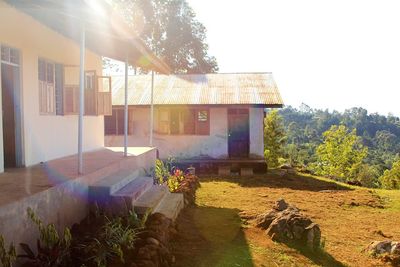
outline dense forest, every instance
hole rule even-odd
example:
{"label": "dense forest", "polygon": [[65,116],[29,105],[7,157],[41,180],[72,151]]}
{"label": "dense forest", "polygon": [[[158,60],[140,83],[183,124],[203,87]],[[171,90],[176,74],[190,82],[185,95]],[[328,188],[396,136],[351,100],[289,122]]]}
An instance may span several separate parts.
{"label": "dense forest", "polygon": [[[315,109],[303,104],[299,108],[287,107],[278,111],[284,129],[285,141],[282,152],[288,163],[295,166],[301,167],[313,172],[319,172],[326,175],[321,169],[323,158],[333,156],[328,154],[340,153],[337,158],[330,161],[352,161],[353,167],[357,156],[360,160],[353,175],[348,174],[346,180],[357,180],[367,187],[381,187],[383,174],[388,175],[390,170],[398,166],[394,163],[400,160],[400,119],[392,115],[385,116],[375,113],[369,114],[365,108],[352,108],[342,112]],[[347,142],[350,154],[344,155],[346,149],[343,145]],[[341,130],[346,137],[338,138]],[[399,185],[395,185],[386,187],[395,187]],[[337,140],[335,145],[332,140]],[[342,142],[342,147],[338,144]],[[336,151],[331,147],[336,147]]]}

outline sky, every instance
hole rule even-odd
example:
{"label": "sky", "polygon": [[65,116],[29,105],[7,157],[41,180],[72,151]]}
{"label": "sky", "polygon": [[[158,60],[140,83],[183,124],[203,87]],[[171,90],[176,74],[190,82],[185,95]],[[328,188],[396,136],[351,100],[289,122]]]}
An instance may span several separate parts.
{"label": "sky", "polygon": [[209,54],[216,57],[220,68],[219,72],[272,72],[281,94],[286,105],[299,106],[302,102],[314,108],[343,111],[352,107],[365,107],[370,113],[377,112],[386,116],[389,112],[400,117],[400,1],[395,0],[258,0],[187,0],[197,15],[198,20],[207,28],[207,41],[209,45]]}

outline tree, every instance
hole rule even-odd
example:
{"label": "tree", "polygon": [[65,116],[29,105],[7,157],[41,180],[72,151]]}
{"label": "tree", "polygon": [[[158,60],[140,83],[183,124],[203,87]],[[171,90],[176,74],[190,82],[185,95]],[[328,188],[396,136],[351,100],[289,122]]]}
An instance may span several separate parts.
{"label": "tree", "polygon": [[286,142],[286,136],[282,121],[282,119],[277,110],[273,110],[267,114],[264,120],[264,143],[265,145],[264,150],[264,154],[266,162],[269,167],[277,167],[279,164],[279,160],[283,155],[283,148]]}
{"label": "tree", "polygon": [[389,189],[400,189],[400,160],[399,160],[395,162],[390,170],[385,170],[384,174],[379,178],[382,188]]}
{"label": "tree", "polygon": [[329,130],[323,133],[323,137],[324,139],[322,144],[318,146],[317,151],[318,162],[316,170],[318,174],[332,176],[346,180],[355,179],[363,160],[367,154],[367,148],[363,146],[360,139],[356,134],[355,130],[349,132],[347,128],[343,125],[338,126],[334,124]]}
{"label": "tree", "polygon": [[170,67],[174,73],[210,73],[218,71],[218,67],[216,59],[208,54],[208,46],[206,42],[206,28],[195,18],[195,13],[185,0],[113,0],[115,5],[123,14],[136,33],[152,50],[155,54],[163,59]]}

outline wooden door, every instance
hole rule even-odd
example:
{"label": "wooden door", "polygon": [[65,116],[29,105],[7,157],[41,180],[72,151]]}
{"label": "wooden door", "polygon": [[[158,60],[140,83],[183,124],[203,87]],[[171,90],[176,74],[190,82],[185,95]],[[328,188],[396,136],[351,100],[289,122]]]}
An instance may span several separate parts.
{"label": "wooden door", "polygon": [[249,109],[228,109],[228,152],[230,158],[248,158],[249,154]]}
{"label": "wooden door", "polygon": [[2,92],[3,126],[3,141],[4,163],[4,168],[12,168],[17,166],[16,161],[16,140],[15,107],[15,91],[14,67],[6,64],[1,64],[1,84]]}

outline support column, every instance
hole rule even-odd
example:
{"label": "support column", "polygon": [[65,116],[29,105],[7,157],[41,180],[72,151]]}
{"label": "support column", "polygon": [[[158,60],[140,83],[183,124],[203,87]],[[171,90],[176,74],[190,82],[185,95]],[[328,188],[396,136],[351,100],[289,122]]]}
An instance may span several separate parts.
{"label": "support column", "polygon": [[154,71],[152,71],[151,76],[151,105],[150,122],[150,132],[149,137],[150,135],[149,146],[152,147],[153,147],[153,138],[154,120],[154,105],[153,101],[154,85]]}
{"label": "support column", "polygon": [[79,92],[79,105],[78,128],[78,173],[83,175],[83,148],[82,150],[83,144],[83,125],[84,103],[84,97],[85,63],[85,29],[83,21],[81,25],[80,44],[80,61]]}
{"label": "support column", "polygon": [[125,64],[125,86],[124,113],[124,155],[126,158],[128,154],[127,150],[128,142],[128,59],[126,59]]}

